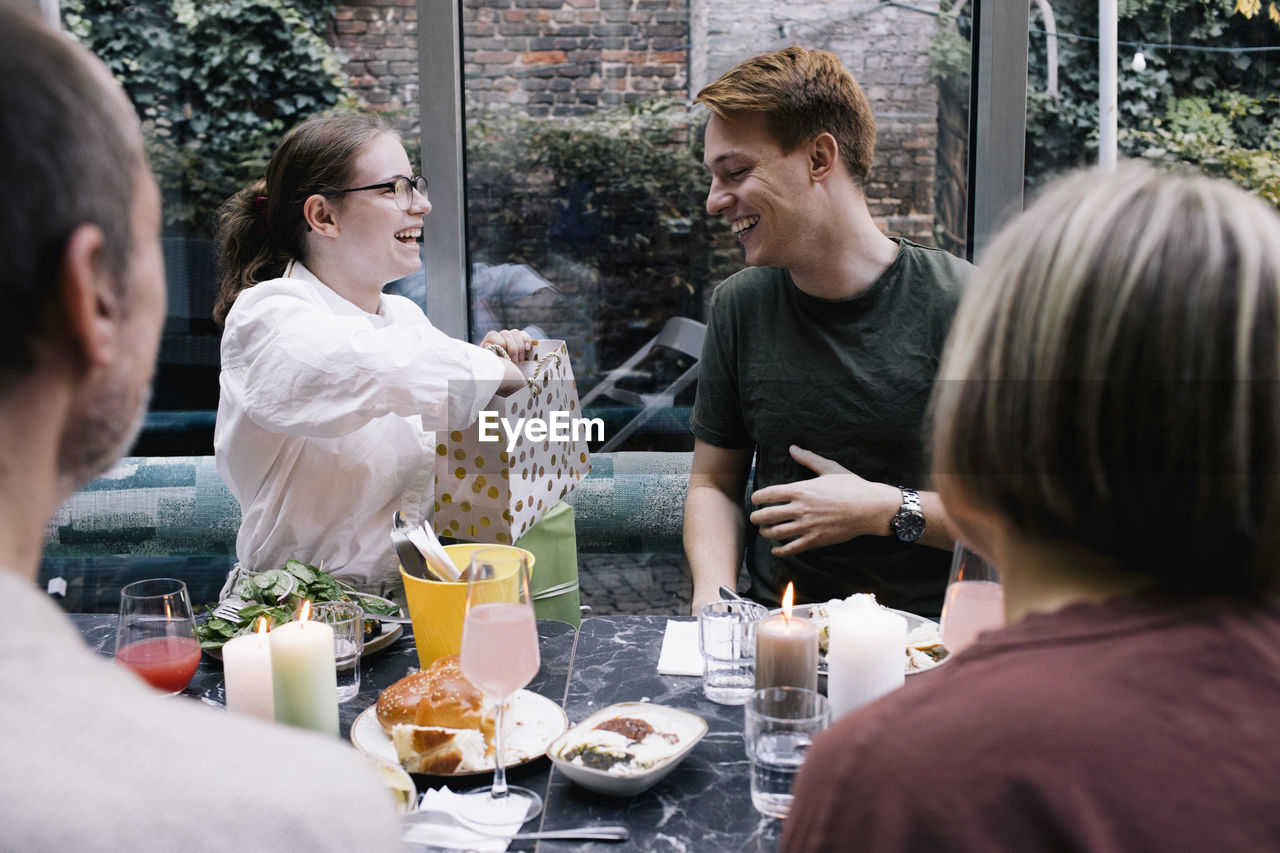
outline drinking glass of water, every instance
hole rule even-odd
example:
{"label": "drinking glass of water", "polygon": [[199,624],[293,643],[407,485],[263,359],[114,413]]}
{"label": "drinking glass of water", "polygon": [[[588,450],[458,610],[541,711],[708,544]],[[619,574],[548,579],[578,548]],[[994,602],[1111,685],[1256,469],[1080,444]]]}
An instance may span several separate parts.
{"label": "drinking glass of water", "polygon": [[754,807],[765,816],[784,818],[788,815],[793,799],[792,789],[814,737],[831,723],[831,715],[827,697],[813,690],[794,687],[772,687],[755,691],[745,706],[744,740],[751,767],[750,791]]}
{"label": "drinking glass of water", "polygon": [[539,814],[543,808],[541,797],[533,791],[507,784],[504,754],[504,715],[509,698],[533,679],[540,665],[536,620],[530,590],[529,566],[524,552],[517,548],[481,548],[473,554],[468,573],[468,585],[459,662],[464,676],[495,703],[495,771],[492,785],[463,794],[458,813],[472,823],[492,825],[519,824]]}
{"label": "drinking glass of water", "polygon": [[177,694],[187,687],[200,663],[201,649],[195,635],[195,625],[187,588],[184,582],[170,577],[140,581],[126,585],[121,591],[120,613],[114,657],[116,661],[130,668],[156,689],[168,694]]}
{"label": "drinking glass of water", "polygon": [[362,608],[356,603],[340,601],[319,603],[314,608],[313,619],[330,625],[334,632],[335,662],[337,685],[337,697],[339,705],[356,697],[360,690],[360,660],[363,652],[364,616]]}
{"label": "drinking glass of water", "polygon": [[973,643],[981,632],[1002,627],[1005,622],[1003,588],[998,570],[976,553],[957,543],[954,552],[941,618],[941,638],[944,646],[953,654],[961,651]]}

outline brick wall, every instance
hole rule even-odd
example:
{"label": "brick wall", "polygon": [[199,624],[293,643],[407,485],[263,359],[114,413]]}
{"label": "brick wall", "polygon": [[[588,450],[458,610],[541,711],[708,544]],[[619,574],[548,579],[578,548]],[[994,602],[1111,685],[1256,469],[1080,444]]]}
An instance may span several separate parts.
{"label": "brick wall", "polygon": [[[475,105],[513,105],[532,117],[589,115],[601,108],[638,101],[657,94],[683,99],[738,61],[756,53],[793,44],[830,49],[839,56],[867,92],[877,121],[877,156],[869,191],[872,212],[886,231],[931,244],[937,131],[937,87],[929,80],[928,45],[937,29],[935,17],[899,7],[873,6],[866,0],[773,0],[768,4],[755,0],[463,0],[463,20],[468,103]],[[332,36],[347,58],[346,68],[361,96],[373,107],[385,111],[399,129],[412,136],[417,128],[416,0],[362,0],[339,7]],[[937,0],[920,0],[915,7],[937,10]]]}
{"label": "brick wall", "polygon": [[417,0],[360,0],[360,2],[340,5],[336,12],[331,39],[346,57],[344,69],[350,77],[353,86],[367,104],[383,113],[398,130],[410,135],[418,133],[418,96],[419,88],[417,42]]}
{"label": "brick wall", "polygon": [[532,117],[589,115],[599,108],[629,103],[662,94],[683,98],[687,90],[687,0],[466,0],[462,5],[468,101],[477,104],[515,104]]}
{"label": "brick wall", "polygon": [[[743,59],[762,52],[792,45],[831,50],[840,58],[866,92],[877,122],[877,151],[868,192],[871,211],[885,231],[932,246],[933,196],[937,140],[937,86],[929,78],[928,47],[937,30],[936,17],[898,7],[876,6],[866,0],[832,0],[821,4],[810,0],[774,0],[769,4],[752,0],[695,0],[693,40],[695,55],[705,56],[705,66],[697,67],[691,83],[694,91]],[[912,6],[937,11],[937,0],[922,0]]]}

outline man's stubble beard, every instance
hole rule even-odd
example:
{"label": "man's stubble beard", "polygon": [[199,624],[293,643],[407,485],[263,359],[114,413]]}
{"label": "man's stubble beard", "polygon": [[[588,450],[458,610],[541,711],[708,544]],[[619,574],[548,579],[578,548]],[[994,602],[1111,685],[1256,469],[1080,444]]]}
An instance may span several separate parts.
{"label": "man's stubble beard", "polygon": [[130,363],[108,381],[89,403],[85,414],[73,423],[69,424],[61,442],[59,454],[59,474],[79,485],[106,471],[128,451],[140,432],[148,409],[151,390],[149,380],[140,387],[135,375],[136,365]]}

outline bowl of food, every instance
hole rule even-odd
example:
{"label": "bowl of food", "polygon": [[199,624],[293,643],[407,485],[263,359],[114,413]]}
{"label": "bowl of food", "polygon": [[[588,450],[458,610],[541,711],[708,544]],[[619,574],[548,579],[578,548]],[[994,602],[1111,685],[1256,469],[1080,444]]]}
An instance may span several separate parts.
{"label": "bowl of food", "polygon": [[681,762],[705,734],[708,728],[705,720],[692,713],[662,705],[638,702],[627,702],[612,705],[590,715],[555,739],[547,746],[547,752],[557,769],[578,785],[596,792],[613,796],[631,796],[641,793],[659,782]]}
{"label": "bowl of food", "polygon": [[197,626],[197,635],[202,649],[212,657],[220,659],[222,646],[234,637],[253,632],[259,619],[265,618],[270,628],[289,622],[304,598],[314,603],[353,601],[369,614],[365,621],[364,654],[370,654],[388,646],[404,632],[401,624],[380,621],[377,616],[401,616],[399,605],[385,598],[355,591],[323,569],[290,559],[285,566],[263,572],[248,572],[238,565],[225,583],[217,606],[207,606],[208,614]]}

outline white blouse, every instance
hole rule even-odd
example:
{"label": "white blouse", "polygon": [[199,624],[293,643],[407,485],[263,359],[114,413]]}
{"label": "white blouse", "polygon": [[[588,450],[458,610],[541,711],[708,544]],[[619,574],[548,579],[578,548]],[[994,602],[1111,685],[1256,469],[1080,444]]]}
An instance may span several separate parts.
{"label": "white blouse", "polygon": [[299,262],[286,268],[285,277],[260,283],[240,293],[228,315],[221,343],[220,397],[214,439],[217,469],[241,505],[242,519],[237,539],[237,558],[246,569],[260,571],[280,566],[292,558],[323,567],[351,583],[366,584],[399,578],[389,535],[394,511],[401,509],[412,524],[427,518],[432,509],[436,452],[434,430],[467,428],[497,391],[504,375],[504,363],[492,353],[438,331],[414,302],[399,296],[381,294],[378,314],[368,314],[327,287]]}

